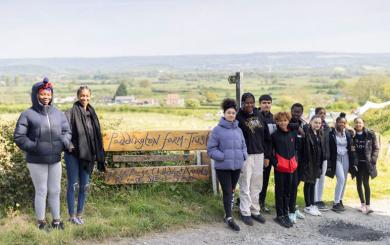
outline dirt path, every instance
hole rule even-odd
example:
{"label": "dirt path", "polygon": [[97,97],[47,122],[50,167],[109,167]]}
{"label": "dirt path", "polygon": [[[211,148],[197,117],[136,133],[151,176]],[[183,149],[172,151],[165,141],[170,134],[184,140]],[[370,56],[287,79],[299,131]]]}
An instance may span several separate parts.
{"label": "dirt path", "polygon": [[[274,215],[266,215],[267,223],[264,225],[256,223],[253,227],[248,227],[240,221],[238,221],[241,228],[241,232],[234,232],[228,229],[222,222],[213,224],[202,225],[187,229],[169,232],[153,234],[136,239],[128,238],[122,238],[107,240],[99,244],[125,245],[126,244],[189,244],[193,245],[198,244],[302,244],[329,244],[333,243],[352,244],[366,244],[368,240],[372,244],[390,244],[390,198],[384,200],[374,201],[373,208],[376,211],[368,216],[359,212],[355,208],[356,203],[348,205],[347,209],[344,213],[340,214],[330,211],[323,212],[323,217],[308,217],[304,220],[298,222],[294,227],[289,229],[283,228],[276,224],[273,220]],[[378,238],[377,242],[372,240]],[[351,242],[351,237],[355,240]]]}

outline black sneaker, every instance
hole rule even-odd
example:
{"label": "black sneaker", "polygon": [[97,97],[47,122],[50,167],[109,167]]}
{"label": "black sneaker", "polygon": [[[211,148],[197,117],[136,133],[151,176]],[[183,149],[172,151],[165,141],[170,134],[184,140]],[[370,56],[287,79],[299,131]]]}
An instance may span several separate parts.
{"label": "black sneaker", "polygon": [[266,221],[262,215],[261,214],[255,215],[252,214],[251,217],[258,222],[264,224]]}
{"label": "black sneaker", "polygon": [[261,205],[260,203],[260,208],[261,212],[266,213],[270,213],[270,209],[266,207],[264,203],[262,203]]}
{"label": "black sneaker", "polygon": [[241,219],[246,225],[253,226],[254,224],[251,216],[247,216],[241,215]]}
{"label": "black sneaker", "polygon": [[64,228],[64,223],[61,221],[54,221],[51,223],[51,227],[54,229],[63,230]]}
{"label": "black sneaker", "polygon": [[281,216],[277,217],[274,219],[274,221],[283,227],[288,228],[292,227],[286,222],[286,221],[285,217]]}
{"label": "black sneaker", "polygon": [[293,227],[293,224],[289,218],[288,215],[286,216],[284,216],[285,222],[289,227]]}
{"label": "black sneaker", "polygon": [[345,211],[345,210],[340,203],[336,203],[338,204],[334,204],[332,207],[332,211],[339,212],[341,212]]}
{"label": "black sneaker", "polygon": [[325,205],[326,204],[322,201],[318,201],[320,202],[316,202],[315,205],[317,206],[318,210],[322,211],[326,211],[330,209]]}
{"label": "black sneaker", "polygon": [[38,229],[42,230],[46,230],[47,228],[47,223],[45,222],[38,222],[37,226],[38,228]]}
{"label": "black sneaker", "polygon": [[232,218],[228,218],[230,219],[225,219],[225,221],[232,230],[236,231],[240,231],[240,228],[235,222]]}

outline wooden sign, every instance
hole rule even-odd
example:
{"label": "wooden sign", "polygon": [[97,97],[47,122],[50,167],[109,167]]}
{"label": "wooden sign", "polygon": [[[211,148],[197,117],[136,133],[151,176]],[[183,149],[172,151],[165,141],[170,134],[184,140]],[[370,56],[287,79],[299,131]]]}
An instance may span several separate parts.
{"label": "wooden sign", "polygon": [[169,155],[113,155],[113,162],[128,162],[132,163],[147,162],[193,162],[196,160],[194,154],[183,155],[171,154]]}
{"label": "wooden sign", "polygon": [[104,134],[103,141],[105,151],[111,152],[126,151],[145,151],[164,150],[171,151],[194,150],[205,150],[207,146],[207,143],[210,131],[147,131],[143,132],[141,131],[135,132],[108,132]]}
{"label": "wooden sign", "polygon": [[124,168],[108,169],[105,175],[105,180],[106,184],[114,185],[117,184],[139,184],[143,183],[166,182],[192,182],[198,180],[209,180],[210,176],[210,167],[206,165],[192,165],[188,166],[171,166],[149,167],[138,167]]}

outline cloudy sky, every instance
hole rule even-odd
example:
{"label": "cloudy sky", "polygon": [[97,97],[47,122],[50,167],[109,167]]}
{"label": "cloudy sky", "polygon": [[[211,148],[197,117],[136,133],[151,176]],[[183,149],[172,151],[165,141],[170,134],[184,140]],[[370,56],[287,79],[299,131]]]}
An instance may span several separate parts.
{"label": "cloudy sky", "polygon": [[222,1],[188,0],[100,0],[34,1],[0,0],[0,58],[53,57],[95,57],[196,54],[220,54],[287,51],[365,52],[390,52],[390,1],[384,0],[271,0],[226,0]]}

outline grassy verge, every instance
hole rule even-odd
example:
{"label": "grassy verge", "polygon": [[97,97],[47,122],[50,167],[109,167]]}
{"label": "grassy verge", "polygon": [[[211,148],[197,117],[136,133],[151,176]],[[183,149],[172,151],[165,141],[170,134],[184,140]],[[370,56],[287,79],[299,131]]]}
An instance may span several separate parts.
{"label": "grassy verge", "polygon": [[[135,237],[153,231],[163,231],[173,227],[184,227],[190,224],[195,224],[203,222],[211,222],[222,218],[222,211],[219,199],[213,196],[207,183],[195,183],[193,184],[159,184],[130,187],[109,187],[99,190],[95,189],[88,198],[85,213],[86,224],[82,226],[74,226],[67,222],[65,231],[57,231],[43,232],[34,227],[34,216],[31,208],[21,213],[17,212],[10,213],[8,217],[0,220],[0,244],[71,244],[78,240],[99,240],[110,237]],[[64,218],[66,208],[63,204],[62,212]]]}

